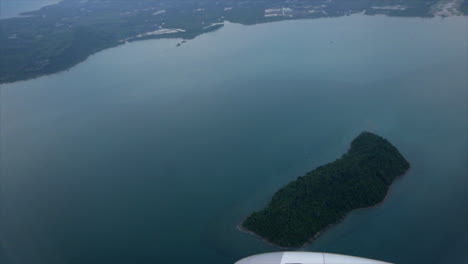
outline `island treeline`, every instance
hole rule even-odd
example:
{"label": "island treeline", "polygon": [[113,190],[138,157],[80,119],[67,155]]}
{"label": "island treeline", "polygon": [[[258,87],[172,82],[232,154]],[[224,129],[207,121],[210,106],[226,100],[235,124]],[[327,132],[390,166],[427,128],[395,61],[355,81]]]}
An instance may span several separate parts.
{"label": "island treeline", "polygon": [[275,193],[270,202],[266,208],[252,214],[241,224],[243,228],[255,233],[273,244],[283,247],[300,247],[327,227],[338,222],[349,212],[355,209],[373,206],[382,201],[386,195],[389,186],[397,176],[401,175],[409,169],[410,165],[395,147],[384,138],[369,132],[364,132],[352,141],[351,146],[347,153],[335,161],[319,167],[285,186]]}

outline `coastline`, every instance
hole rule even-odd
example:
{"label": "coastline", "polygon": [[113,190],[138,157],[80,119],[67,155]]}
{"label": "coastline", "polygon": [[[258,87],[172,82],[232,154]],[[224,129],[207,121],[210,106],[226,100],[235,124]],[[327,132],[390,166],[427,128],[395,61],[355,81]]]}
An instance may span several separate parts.
{"label": "coastline", "polygon": [[[165,22],[159,19],[157,15],[149,15],[156,26],[136,32],[125,30],[119,26],[122,18],[133,12],[149,12],[148,9],[161,9],[159,5],[150,5],[145,9],[133,10],[131,6],[123,5],[123,12],[109,12],[110,19],[101,23],[96,23],[95,18],[100,11],[93,6],[86,6],[84,1],[82,9],[94,10],[91,16],[80,16],[80,23],[87,22],[95,23],[89,30],[81,31],[71,30],[77,34],[83,34],[84,38],[70,38],[68,33],[63,33],[77,27],[74,23],[69,22],[67,31],[61,28],[66,26],[63,21],[69,21],[75,20],[74,9],[67,5],[73,0],[40,0],[50,2],[47,8],[40,8],[22,12],[18,16],[26,21],[18,20],[16,16],[12,17],[0,17],[0,23],[6,23],[4,33],[6,37],[3,54],[11,54],[4,59],[9,61],[10,67],[4,67],[3,72],[0,77],[0,84],[5,84],[34,79],[38,77],[50,75],[66,71],[84,61],[90,56],[96,53],[116,46],[126,42],[165,38],[173,38],[192,39],[200,35],[217,30],[222,27],[222,23],[232,23],[246,25],[250,25],[294,20],[328,18],[335,18],[347,16],[359,16],[420,17],[425,18],[467,16],[468,12],[461,10],[458,3],[453,6],[453,1],[460,3],[458,0],[448,0],[433,13],[429,13],[420,11],[415,13],[400,13],[404,10],[395,9],[375,8],[366,5],[344,12],[340,8],[330,7],[330,10],[321,12],[310,9],[311,13],[307,12],[288,10],[291,14],[275,13],[269,4],[265,4],[264,11],[248,19],[241,15],[231,14],[225,10],[218,18],[214,19],[215,12],[202,15],[207,19],[202,19],[197,12],[196,22],[182,26],[178,22],[163,26],[167,29],[179,29],[169,35],[155,32],[162,30],[161,27]],[[64,41],[68,41],[75,45],[86,47],[86,49],[74,52],[65,50],[59,54],[44,53],[39,60],[36,55],[28,55],[31,51],[42,54],[44,50],[58,45]],[[96,42],[94,36],[101,32],[110,32],[108,39]],[[40,16],[46,18],[44,24],[40,23],[34,28],[25,25],[34,24],[35,19]],[[180,14],[168,12],[171,21],[178,21]],[[48,38],[36,33],[44,31],[51,35],[57,34],[57,38]],[[131,25],[137,27],[144,26],[147,22],[135,20]],[[240,5],[239,10],[252,8],[246,4],[246,6]],[[52,14],[60,13],[59,17],[52,16]],[[183,9],[188,13],[196,11]],[[211,5],[206,5],[208,11]],[[420,3],[415,5],[421,8]],[[88,42],[92,44],[81,45]],[[306,6],[301,8],[310,8]]]}
{"label": "coastline", "polygon": [[376,207],[382,204],[387,200],[390,195],[393,184],[398,180],[408,173],[411,169],[411,166],[406,172],[396,177],[393,181],[389,186],[384,198],[379,202],[374,205],[366,207],[357,208],[350,211],[342,218],[336,222],[329,225],[324,228],[316,233],[302,245],[299,247],[285,247],[278,245],[274,243],[254,232],[243,227],[242,225],[247,217],[244,218],[236,227],[239,231],[250,235],[268,244],[269,245],[279,249],[300,249],[305,247],[311,244],[316,240],[323,234],[330,229],[344,221],[351,213],[362,210],[371,209]]}
{"label": "coastline", "polygon": [[261,236],[254,232],[244,228],[242,225],[246,218],[245,219],[241,221],[237,226],[236,224],[236,229],[237,229],[241,232],[248,234],[264,242],[269,245],[279,249],[291,249],[293,248],[283,247],[278,245]]}

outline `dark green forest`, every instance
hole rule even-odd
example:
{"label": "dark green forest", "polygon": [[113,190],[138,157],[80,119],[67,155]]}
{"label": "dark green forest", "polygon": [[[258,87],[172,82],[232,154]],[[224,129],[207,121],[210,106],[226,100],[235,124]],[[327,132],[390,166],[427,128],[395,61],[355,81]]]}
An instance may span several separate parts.
{"label": "dark green forest", "polygon": [[319,167],[290,183],[275,193],[267,207],[252,214],[242,223],[242,227],[257,234],[278,246],[291,248],[300,247],[314,237],[317,233],[338,222],[344,218],[346,214],[355,209],[373,206],[382,201],[385,197],[389,187],[396,177],[403,174],[409,169],[410,165],[395,147],[388,140],[369,132],[363,132],[351,142],[351,146],[347,153],[335,161]]}

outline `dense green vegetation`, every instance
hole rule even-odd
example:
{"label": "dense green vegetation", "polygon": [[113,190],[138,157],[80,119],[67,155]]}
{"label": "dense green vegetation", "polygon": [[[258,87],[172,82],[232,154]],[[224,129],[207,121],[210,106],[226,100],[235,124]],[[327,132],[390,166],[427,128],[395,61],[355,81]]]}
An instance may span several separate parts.
{"label": "dense green vegetation", "polygon": [[319,232],[341,220],[351,210],[375,205],[383,200],[390,185],[396,177],[406,172],[409,168],[409,164],[396,148],[384,138],[369,132],[364,132],[352,141],[350,149],[342,157],[331,163],[321,166],[292,182],[276,192],[266,208],[252,214],[242,223],[242,227],[277,245],[284,247],[300,247]]}
{"label": "dense green vegetation", "polygon": [[[439,0],[299,0],[295,1],[283,0],[248,0],[244,1],[228,0],[134,0],[130,1],[112,0],[64,0],[57,4],[45,7],[37,11],[24,13],[25,17],[20,17],[0,20],[0,83],[10,82],[32,78],[65,70],[84,60],[90,55],[101,50],[122,44],[126,42],[154,38],[176,38],[191,39],[201,34],[221,28],[224,21],[245,24],[253,24],[284,20],[307,18],[334,17],[363,12],[370,15],[381,14],[392,16],[432,16],[431,7]],[[179,29],[181,31],[161,34],[146,34],[161,29]],[[465,0],[460,9],[467,12]]]}

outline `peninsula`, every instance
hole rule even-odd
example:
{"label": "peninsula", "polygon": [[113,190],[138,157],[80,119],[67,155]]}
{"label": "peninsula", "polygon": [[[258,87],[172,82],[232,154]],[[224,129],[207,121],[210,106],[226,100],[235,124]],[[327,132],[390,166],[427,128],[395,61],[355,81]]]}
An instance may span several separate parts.
{"label": "peninsula", "polygon": [[384,200],[390,185],[396,177],[403,174],[409,169],[410,165],[395,147],[388,140],[369,132],[363,132],[351,142],[351,146],[347,153],[335,161],[319,167],[288,184],[275,193],[267,207],[259,211],[253,213],[241,223],[241,228],[247,231],[252,232],[271,243],[281,247],[293,248],[300,247],[318,235],[322,231],[344,218],[346,214],[355,209],[373,206]]}
{"label": "peninsula", "polygon": [[22,13],[21,16],[0,20],[0,84],[29,79],[66,70],[85,60],[91,55],[102,50],[134,41],[163,38],[174,38],[188,40],[205,33],[211,32],[223,27],[225,22],[239,23],[246,25],[296,19],[310,19],[328,17],[337,17],[355,14],[396,16],[401,17],[423,17],[464,15],[468,14],[468,0],[302,0],[298,1],[278,0],[237,1],[233,0],[206,1],[194,0],[143,0],[133,1],[111,0],[63,0],[56,4],[44,7],[39,10]]}

